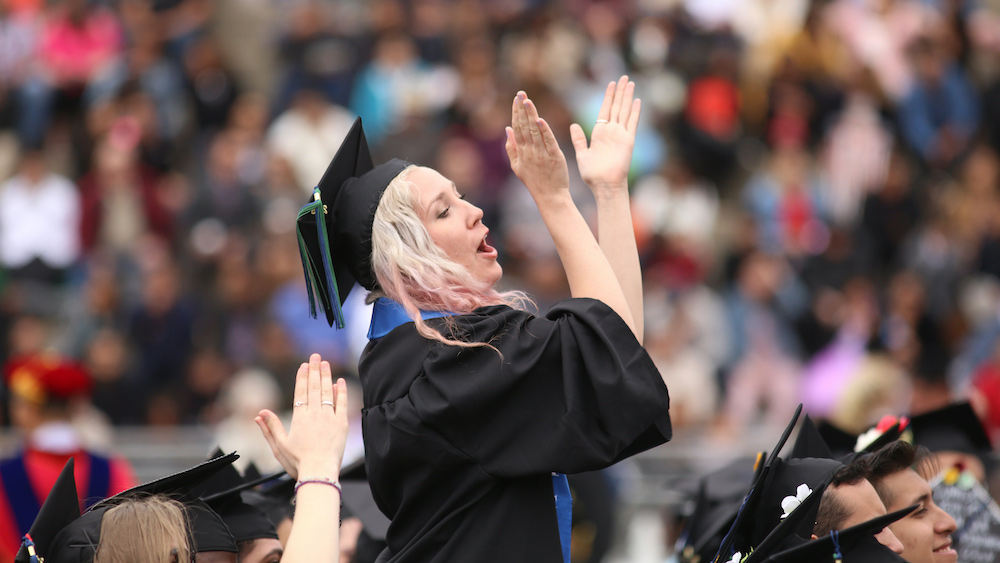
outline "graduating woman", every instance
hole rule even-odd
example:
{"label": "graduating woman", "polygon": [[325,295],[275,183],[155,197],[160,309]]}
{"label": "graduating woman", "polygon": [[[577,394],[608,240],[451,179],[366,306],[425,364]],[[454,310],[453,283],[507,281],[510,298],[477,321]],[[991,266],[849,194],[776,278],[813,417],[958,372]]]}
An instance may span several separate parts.
{"label": "graduating woman", "polygon": [[512,169],[528,188],[555,243],[573,294],[540,317],[520,309],[524,295],[494,290],[502,272],[479,209],[461,197],[454,184],[434,170],[395,160],[374,167],[360,125],[356,123],[317,188],[314,200],[299,213],[299,239],[311,300],[315,288],[330,322],[344,326],[340,305],[355,282],[370,290],[374,306],[368,344],[359,365],[364,397],[363,426],[369,482],[378,507],[392,520],[380,562],[569,562],[571,498],[564,474],[597,470],[670,439],[667,389],[642,345],[642,284],[629,207],[627,177],[640,109],[633,83],[625,77],[608,86],[589,144],[581,127],[572,125],[571,134],[581,175],[594,192],[598,206],[598,241],[570,197],[567,162],[552,132],[524,91],[515,96],[506,146]]}

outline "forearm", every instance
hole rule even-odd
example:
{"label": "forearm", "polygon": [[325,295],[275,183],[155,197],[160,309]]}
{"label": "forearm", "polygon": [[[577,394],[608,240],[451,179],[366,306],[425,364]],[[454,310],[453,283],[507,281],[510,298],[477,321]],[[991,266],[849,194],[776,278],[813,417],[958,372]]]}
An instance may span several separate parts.
{"label": "forearm", "polygon": [[586,222],[568,194],[557,197],[535,200],[541,215],[553,239],[568,280],[572,296],[599,299],[612,309],[626,322],[638,339],[642,339],[624,293],[612,267]]}
{"label": "forearm", "polygon": [[296,504],[292,527],[282,560],[291,563],[301,563],[319,561],[335,563],[339,561],[339,530],[341,498],[338,490],[330,485],[318,483],[307,483],[302,485],[296,496]]}
{"label": "forearm", "polygon": [[601,249],[614,273],[626,300],[634,321],[637,340],[642,344],[644,332],[643,291],[640,265],[631,213],[627,184],[610,190],[595,189],[598,213],[598,239]]}

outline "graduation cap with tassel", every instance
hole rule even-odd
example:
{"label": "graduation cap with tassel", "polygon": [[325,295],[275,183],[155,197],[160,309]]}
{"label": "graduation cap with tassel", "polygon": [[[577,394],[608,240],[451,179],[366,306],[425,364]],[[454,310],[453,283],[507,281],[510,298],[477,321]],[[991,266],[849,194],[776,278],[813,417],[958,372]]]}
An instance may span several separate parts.
{"label": "graduation cap with tassel", "polygon": [[719,549],[727,530],[732,524],[740,508],[748,489],[763,465],[765,453],[761,452],[755,457],[741,457],[698,479],[698,487],[694,495],[694,509],[685,524],[683,542],[679,557],[683,563],[707,563],[711,561]]}
{"label": "graduation cap with tassel", "polygon": [[377,284],[371,265],[372,244],[371,239],[375,210],[388,184],[410,163],[397,159],[375,166],[362,128],[361,118],[357,118],[320,181],[314,189],[312,200],[299,211],[297,219],[297,234],[310,304],[310,315],[315,318],[317,314],[316,297],[324,310],[328,324],[343,328],[345,322],[341,306],[356,282],[366,289],[374,290]]}
{"label": "graduation cap with tassel", "polygon": [[[233,553],[238,551],[227,526],[218,515],[203,502],[190,497],[190,488],[223,468],[232,464],[239,456],[234,453],[207,461],[189,469],[140,485],[97,503],[84,514],[80,514],[72,468],[69,463],[50,493],[29,532],[34,544],[33,550],[48,563],[88,563],[92,560],[100,539],[102,518],[106,512],[125,499],[160,494],[179,500],[184,506],[191,525],[193,543],[197,552],[222,551]],[[23,544],[14,562],[19,563],[35,563],[28,547]]]}
{"label": "graduation cap with tassel", "polygon": [[835,460],[819,458],[792,458],[781,460],[778,456],[789,437],[803,409],[800,404],[776,445],[758,473],[745,499],[716,556],[715,561],[727,561],[735,551],[748,549],[759,544],[788,514],[793,508],[809,497],[812,492],[826,483],[836,470],[844,465]]}

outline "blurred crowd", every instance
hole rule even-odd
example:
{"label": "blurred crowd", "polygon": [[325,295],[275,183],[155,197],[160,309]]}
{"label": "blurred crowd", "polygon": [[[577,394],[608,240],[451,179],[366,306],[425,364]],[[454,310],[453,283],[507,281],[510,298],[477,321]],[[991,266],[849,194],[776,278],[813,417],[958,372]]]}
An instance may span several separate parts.
{"label": "blurred crowd", "polygon": [[[510,172],[503,145],[513,95],[527,90],[570,154],[569,123],[592,127],[607,82],[629,73],[644,104],[630,183],[647,293],[646,343],[670,389],[674,426],[705,429],[730,440],[755,423],[783,424],[796,404],[858,434],[886,413],[925,412],[968,396],[994,432],[1000,429],[1000,2],[994,0],[321,0],[0,0],[0,361],[53,349],[84,364],[95,382],[91,403],[113,425],[219,424],[234,416],[250,425],[258,409],[286,405],[298,364],[315,351],[351,376],[367,329],[361,294],[348,305],[348,330],[337,331],[310,317],[294,222],[355,117],[361,116],[377,161],[394,156],[437,168],[481,208],[505,270],[503,286],[527,290],[541,309],[569,295],[561,265],[527,192]],[[585,210],[592,196],[576,175],[574,187]]]}

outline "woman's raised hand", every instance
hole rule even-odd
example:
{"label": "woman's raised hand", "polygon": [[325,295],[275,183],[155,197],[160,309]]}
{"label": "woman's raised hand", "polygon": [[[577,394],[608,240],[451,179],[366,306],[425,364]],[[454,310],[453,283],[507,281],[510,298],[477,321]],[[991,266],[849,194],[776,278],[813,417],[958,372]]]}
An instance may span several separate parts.
{"label": "woman's raised hand", "polygon": [[598,196],[603,189],[627,189],[627,180],[641,107],[640,100],[634,97],[635,84],[629,80],[627,76],[622,76],[617,83],[609,83],[591,137],[589,148],[585,133],[578,124],[573,124],[570,129],[572,141],[575,149],[578,166],[583,179]]}
{"label": "woman's raised hand", "polygon": [[559,147],[551,128],[539,115],[536,107],[523,91],[519,91],[513,101],[511,126],[506,129],[507,138],[505,147],[511,163],[511,169],[527,187],[536,201],[551,196],[568,195],[569,178],[565,156]]}
{"label": "woman's raised hand", "polygon": [[308,363],[301,364],[296,375],[293,412],[291,426],[287,434],[279,417],[269,410],[262,410],[255,420],[271,448],[273,454],[290,476],[297,477],[338,479],[346,442],[348,427],[346,381],[341,378],[334,384],[329,363],[321,360],[320,354],[312,354]]}

